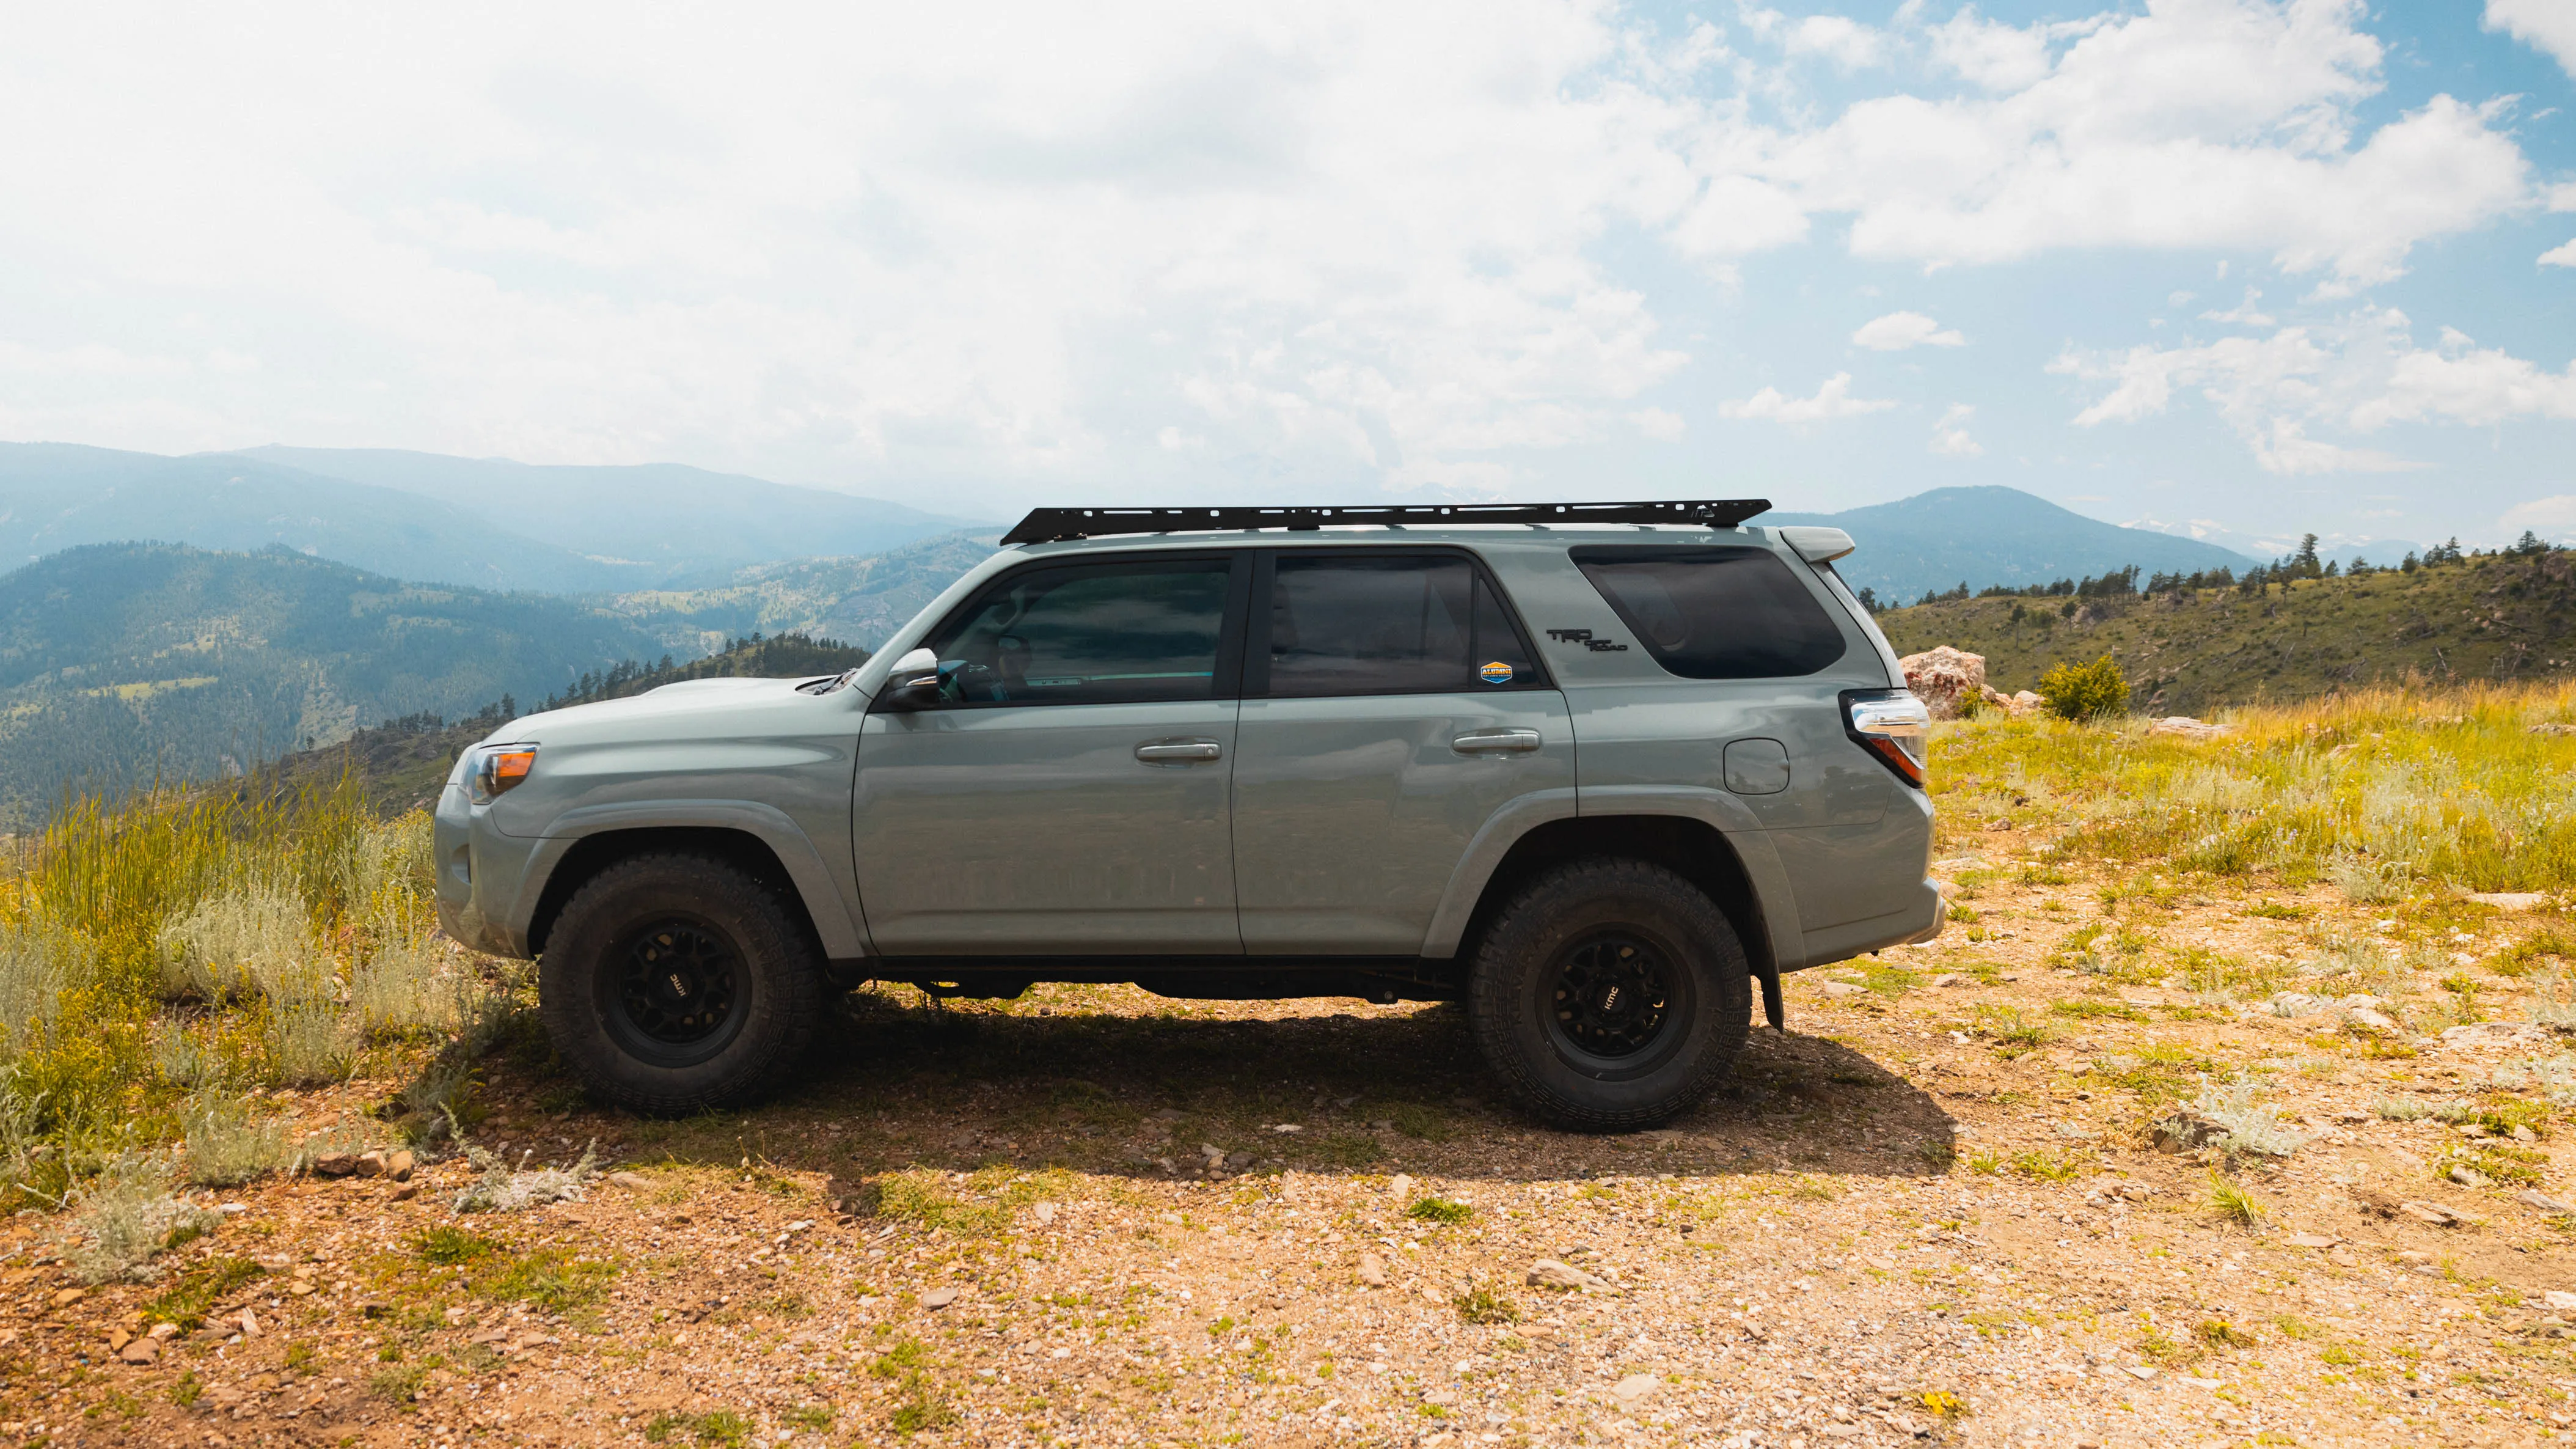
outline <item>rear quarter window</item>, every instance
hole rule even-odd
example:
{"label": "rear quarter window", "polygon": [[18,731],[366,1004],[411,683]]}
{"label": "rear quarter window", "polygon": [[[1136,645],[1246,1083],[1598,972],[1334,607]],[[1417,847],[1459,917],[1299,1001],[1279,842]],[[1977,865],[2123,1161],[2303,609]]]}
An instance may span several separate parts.
{"label": "rear quarter window", "polygon": [[1842,629],[1779,556],[1764,548],[1709,546],[1627,547],[1595,546],[1573,549],[1570,555],[1650,655],[1670,673],[1693,679],[1740,679],[1792,677],[1812,674],[1840,660],[1848,647]]}

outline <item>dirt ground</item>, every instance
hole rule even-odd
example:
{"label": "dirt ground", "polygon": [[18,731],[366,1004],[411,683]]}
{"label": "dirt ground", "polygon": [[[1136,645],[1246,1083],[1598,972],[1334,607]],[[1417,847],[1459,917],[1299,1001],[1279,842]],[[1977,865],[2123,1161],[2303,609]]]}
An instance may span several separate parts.
{"label": "dirt ground", "polygon": [[[476,1139],[519,1160],[569,1164],[595,1139],[607,1171],[579,1199],[507,1214],[452,1211],[472,1169],[451,1156],[398,1185],[382,1178],[276,1178],[209,1199],[239,1206],[147,1283],[73,1291],[33,1213],[9,1221],[0,1278],[0,1437],[30,1444],[1766,1445],[2492,1444],[2553,1439],[2576,1418],[2569,1347],[2576,1275],[2544,1099],[2479,1086],[2501,1060],[2560,1051],[2523,1013],[2531,988],[2479,965],[2556,918],[2456,903],[2381,917],[2322,888],[2260,900],[2030,868],[2005,839],[1945,863],[1961,921],[1933,944],[1791,978],[1787,1033],[1759,1027],[1729,1088],[1668,1131],[1595,1138],[1544,1131],[1493,1099],[1455,1007],[1172,1003],[1126,988],[1044,987],[1015,1003],[926,1009],[909,989],[860,995],[795,1097],[750,1113],[655,1124],[587,1108],[530,1055],[493,1062]],[[2201,995],[2154,964],[2199,950],[2274,963],[2370,934],[2442,947],[2464,980],[2420,993],[2490,1027],[2372,1030]],[[2305,1142],[2287,1157],[2159,1150],[2150,1133],[2170,1099],[2250,1071]],[[362,1082],[288,1101],[304,1131],[346,1122],[397,1084]],[[2141,944],[2123,971],[2074,970],[2060,944],[2085,925]],[[2466,1187],[2442,1175],[2463,1143],[2539,1184]],[[2481,1129],[2404,1107],[2469,1100],[2543,1104]],[[111,1347],[168,1319],[158,1350]]]}

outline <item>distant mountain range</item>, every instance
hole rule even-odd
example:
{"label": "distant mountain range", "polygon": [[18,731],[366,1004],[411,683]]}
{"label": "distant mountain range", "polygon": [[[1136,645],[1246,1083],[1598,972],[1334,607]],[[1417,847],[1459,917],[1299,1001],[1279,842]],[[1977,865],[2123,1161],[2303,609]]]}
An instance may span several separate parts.
{"label": "distant mountain range", "polygon": [[[333,745],[383,721],[422,713],[457,720],[509,695],[524,710],[619,662],[696,661],[751,635],[807,634],[871,647],[992,550],[991,543],[949,534],[877,556],[757,566],[718,588],[569,597],[405,582],[275,545],[246,553],[161,544],[93,544],[56,553],[0,577],[0,829],[29,824],[68,787],[111,793],[139,785],[235,773],[290,751]],[[734,650],[741,664],[786,656]]]}
{"label": "distant mountain range", "polygon": [[64,444],[0,444],[0,568],[85,544],[151,540],[221,550],[254,550],[272,545],[405,579],[491,589],[588,593],[727,583],[744,566],[809,556],[874,554],[966,525],[902,505],[672,465],[549,467],[378,450],[269,449],[172,457]]}
{"label": "distant mountain range", "polygon": [[[410,453],[272,448],[175,458],[66,445],[0,445],[0,562],[32,560],[0,577],[0,817],[24,824],[71,786],[100,790],[226,773],[404,715],[467,716],[508,694],[526,707],[620,661],[697,660],[749,635],[795,633],[871,648],[994,549],[994,533],[901,506],[672,466],[553,468]],[[2151,573],[2244,568],[2255,560],[2202,541],[2098,522],[2010,488],[1952,488],[1837,514],[1773,512],[1759,523],[1837,525],[1856,538],[1844,575],[1893,605],[1957,585],[2036,584],[2136,567]]]}
{"label": "distant mountain range", "polygon": [[231,773],[292,749],[344,739],[357,727],[417,712],[461,715],[508,694],[527,705],[613,660],[658,659],[667,647],[648,621],[562,598],[405,583],[278,547],[254,553],[215,553],[174,545],[110,544],[72,548],[0,577],[0,813],[23,822],[68,789],[103,790]]}
{"label": "distant mountain range", "polygon": [[1974,590],[1993,585],[2024,586],[2105,574],[2133,565],[2145,572],[2199,572],[2224,567],[2240,573],[2256,559],[2209,543],[2093,520],[2025,492],[2000,486],[1941,488],[1898,501],[1828,514],[1775,511],[1754,520],[1761,525],[1822,525],[1843,528],[1855,540],[1855,552],[1836,566],[1855,588],[1872,588],[1884,602],[1903,603],[1964,583]]}

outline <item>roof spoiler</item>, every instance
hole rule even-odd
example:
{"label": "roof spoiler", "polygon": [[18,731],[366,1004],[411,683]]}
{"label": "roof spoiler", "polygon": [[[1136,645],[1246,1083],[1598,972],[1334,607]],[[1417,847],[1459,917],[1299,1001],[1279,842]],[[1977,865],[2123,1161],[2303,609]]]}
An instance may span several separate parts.
{"label": "roof spoiler", "polygon": [[1810,564],[1824,564],[1854,552],[1855,543],[1846,531],[1838,528],[1811,526],[1792,526],[1777,529],[1781,539]]}
{"label": "roof spoiler", "polygon": [[1574,524],[1679,525],[1730,529],[1772,507],[1768,499],[1742,500],[1526,504],[1457,504],[1179,508],[1042,508],[1033,510],[1000,539],[1004,546],[1101,536],[1276,529],[1311,531],[1327,526],[1391,525],[1517,524],[1535,526]]}

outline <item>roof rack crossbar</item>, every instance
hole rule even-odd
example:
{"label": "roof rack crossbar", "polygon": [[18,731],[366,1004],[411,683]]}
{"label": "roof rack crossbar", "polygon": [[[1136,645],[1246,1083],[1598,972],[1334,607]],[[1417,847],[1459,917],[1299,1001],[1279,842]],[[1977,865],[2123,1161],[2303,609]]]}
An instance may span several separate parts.
{"label": "roof rack crossbar", "polygon": [[1335,506],[1125,508],[1035,508],[1002,538],[1002,545],[1012,545],[1105,536],[1274,529],[1309,532],[1329,525],[1554,524],[1656,524],[1731,528],[1770,509],[1768,499],[1528,504],[1484,504],[1466,503]]}

